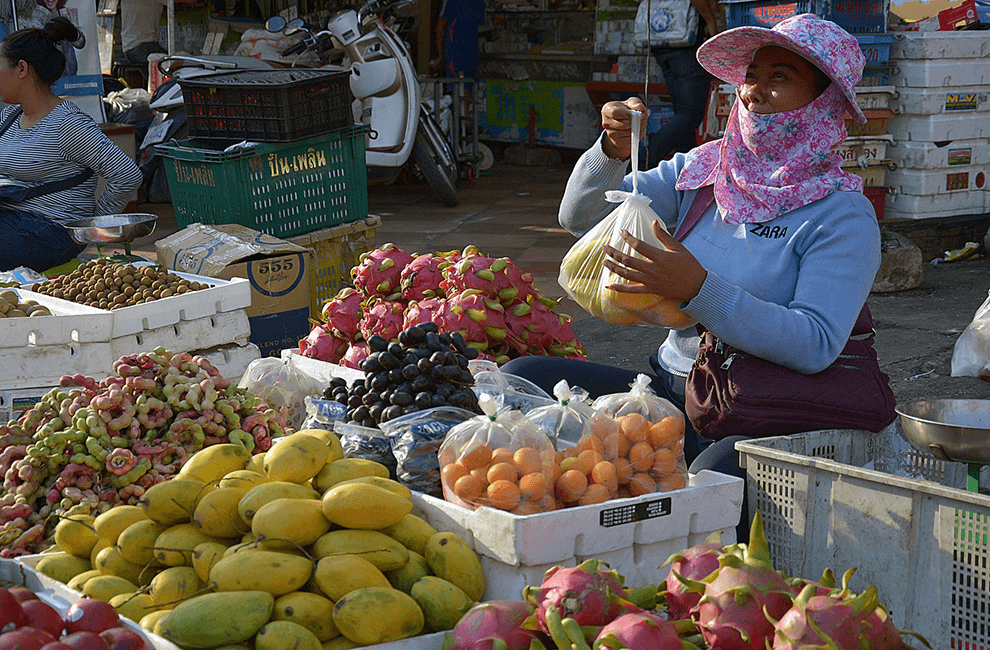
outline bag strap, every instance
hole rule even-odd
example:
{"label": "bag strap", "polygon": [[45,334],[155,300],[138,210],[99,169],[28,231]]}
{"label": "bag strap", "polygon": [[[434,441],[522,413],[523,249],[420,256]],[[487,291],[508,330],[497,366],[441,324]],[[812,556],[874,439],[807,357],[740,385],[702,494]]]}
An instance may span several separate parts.
{"label": "bag strap", "polygon": [[713,185],[705,185],[698,189],[693,202],[688,212],[677,228],[674,237],[676,241],[681,241],[700,219],[714,199],[714,194]]}
{"label": "bag strap", "polygon": [[21,107],[17,106],[0,125],[0,135],[7,131],[7,130],[13,123],[21,114],[23,112]]}

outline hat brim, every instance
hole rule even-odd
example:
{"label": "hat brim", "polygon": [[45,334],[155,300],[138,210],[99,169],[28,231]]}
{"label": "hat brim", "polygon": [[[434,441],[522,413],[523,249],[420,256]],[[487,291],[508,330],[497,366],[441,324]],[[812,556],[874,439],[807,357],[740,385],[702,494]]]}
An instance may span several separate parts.
{"label": "hat brim", "polygon": [[856,102],[854,94],[844,86],[842,82],[829,73],[829,66],[812,51],[799,42],[782,33],[765,28],[748,26],[734,28],[716,35],[702,44],[697,53],[698,62],[714,76],[739,87],[745,82],[747,68],[752,62],[755,52],[762,47],[777,46],[793,51],[809,61],[825,73],[838,87],[842,89],[847,101],[847,110],[858,123],[867,123],[867,118]]}

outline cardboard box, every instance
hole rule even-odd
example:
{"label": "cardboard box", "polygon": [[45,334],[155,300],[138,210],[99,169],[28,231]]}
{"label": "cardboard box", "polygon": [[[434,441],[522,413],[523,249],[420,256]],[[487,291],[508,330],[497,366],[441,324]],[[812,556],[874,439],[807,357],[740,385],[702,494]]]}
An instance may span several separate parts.
{"label": "cardboard box", "polygon": [[246,309],[251,328],[250,342],[258,346],[263,356],[277,355],[281,349],[294,346],[310,332],[310,270],[313,255],[309,249],[245,227],[233,224],[213,225],[195,223],[156,243],[158,261],[170,269],[224,279],[235,277],[247,278],[251,286],[251,305]]}
{"label": "cardboard box", "polygon": [[962,4],[939,11],[937,15],[931,16],[910,25],[908,30],[915,31],[952,31],[966,28],[967,26],[978,22],[975,0],[965,0]]}

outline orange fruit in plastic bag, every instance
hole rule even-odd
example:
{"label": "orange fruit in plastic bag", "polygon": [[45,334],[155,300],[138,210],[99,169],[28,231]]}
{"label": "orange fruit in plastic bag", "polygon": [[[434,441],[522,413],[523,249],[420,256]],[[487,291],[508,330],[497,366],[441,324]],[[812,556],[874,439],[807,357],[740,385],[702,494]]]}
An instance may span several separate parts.
{"label": "orange fruit in plastic bag", "polygon": [[603,292],[603,309],[607,300],[619,308],[631,311],[651,310],[661,302],[662,298],[655,294],[621,292],[610,289]]}
{"label": "orange fruit in plastic bag", "polygon": [[651,470],[651,474],[655,477],[661,477],[671,474],[675,471],[677,459],[671,450],[667,448],[660,448],[655,451]]}
{"label": "orange fruit in plastic bag", "polygon": [[478,478],[470,474],[459,477],[454,486],[454,492],[457,497],[466,502],[475,502],[485,488],[485,486]]}
{"label": "orange fruit in plastic bag", "polygon": [[622,433],[630,442],[635,443],[647,441],[651,424],[643,415],[633,412],[622,416],[618,419]]}
{"label": "orange fruit in plastic bag", "polygon": [[613,460],[620,457],[627,457],[632,443],[619,431],[608,434],[603,440],[603,456],[608,460]]}
{"label": "orange fruit in plastic bag", "polygon": [[604,416],[591,418],[591,434],[603,439],[612,433],[616,433],[619,431],[619,427],[615,420],[610,417]]}
{"label": "orange fruit in plastic bag", "polygon": [[658,490],[666,492],[681,489],[685,487],[686,481],[683,475],[679,473],[675,473],[661,478],[658,482]]}
{"label": "orange fruit in plastic bag", "polygon": [[503,462],[492,464],[487,471],[486,476],[488,482],[492,484],[500,480],[507,480],[515,483],[518,477],[518,473],[516,468],[513,464]]}
{"label": "orange fruit in plastic bag", "polygon": [[538,472],[522,476],[519,480],[519,487],[521,495],[526,499],[537,500],[541,499],[549,490],[550,484],[547,476]]}
{"label": "orange fruit in plastic bag", "polygon": [[491,505],[497,508],[505,510],[511,510],[515,508],[519,505],[521,496],[520,491],[514,482],[506,480],[496,480],[488,486],[486,494]]}
{"label": "orange fruit in plastic bag", "polygon": [[531,501],[522,501],[518,506],[510,511],[514,514],[523,516],[527,515],[538,514],[545,511],[544,507],[539,502]]}
{"label": "orange fruit in plastic bag", "polygon": [[604,448],[602,439],[591,434],[586,434],[577,442],[576,449],[578,453],[588,450],[592,450],[600,453],[604,452]]}
{"label": "orange fruit in plastic bag", "polygon": [[639,496],[656,492],[657,488],[656,484],[652,478],[646,473],[637,473],[629,480],[629,491],[632,496]]}
{"label": "orange fruit in plastic bag", "polygon": [[459,460],[468,470],[470,470],[486,466],[491,462],[492,452],[490,448],[487,444],[482,443],[469,447],[462,448],[461,454]]}
{"label": "orange fruit in plastic bag", "polygon": [[571,458],[576,458],[579,452],[579,450],[575,447],[565,447],[561,453],[562,459],[561,463],[564,459]]}
{"label": "orange fruit in plastic bag", "polygon": [[555,487],[557,499],[566,503],[577,501],[584,493],[588,486],[586,475],[578,470],[570,470],[565,472],[557,479]]}
{"label": "orange fruit in plastic bag", "polygon": [[573,470],[581,471],[581,464],[579,458],[576,456],[571,456],[562,460],[559,466],[562,472]]}
{"label": "orange fruit in plastic bag", "polygon": [[590,484],[587,488],[582,496],[578,500],[578,505],[589,505],[602,503],[608,500],[610,496],[610,491],[606,486],[599,484]]}
{"label": "orange fruit in plastic bag", "polygon": [[685,429],[683,420],[675,416],[667,416],[659,422],[655,423],[650,427],[649,436],[650,444],[655,448],[666,447],[678,441],[678,439],[683,437]]}
{"label": "orange fruit in plastic bag", "polygon": [[441,473],[443,481],[452,488],[456,483],[458,479],[467,474],[467,470],[464,466],[457,462],[453,462],[443,466]]}
{"label": "orange fruit in plastic bag", "polygon": [[635,471],[627,458],[623,458],[619,457],[612,462],[615,467],[619,486],[623,486],[628,484],[633,476]]}
{"label": "orange fruit in plastic bag", "polygon": [[592,481],[596,484],[601,484],[608,488],[609,492],[615,492],[618,487],[618,477],[615,465],[607,461],[603,461],[596,464],[592,470],[591,475]]}
{"label": "orange fruit in plastic bag", "polygon": [[577,460],[579,467],[578,467],[584,474],[589,475],[594,467],[600,462],[604,460],[603,455],[597,451],[588,449],[581,452],[578,456]]}
{"label": "orange fruit in plastic bag", "polygon": [[541,457],[538,451],[532,447],[521,447],[514,452],[513,459],[514,464],[520,475],[524,475],[542,471],[543,467]]}
{"label": "orange fruit in plastic bag", "polygon": [[680,308],[681,300],[672,298],[663,298],[651,308],[651,309],[666,326],[676,329],[681,329],[695,323],[695,319],[683,312]]}
{"label": "orange fruit in plastic bag", "polygon": [[647,442],[640,442],[633,445],[630,449],[628,459],[634,470],[638,472],[643,472],[647,471],[652,467],[653,463],[654,450]]}
{"label": "orange fruit in plastic bag", "polygon": [[500,463],[513,463],[513,451],[505,447],[501,447],[493,450],[491,460],[491,466]]}

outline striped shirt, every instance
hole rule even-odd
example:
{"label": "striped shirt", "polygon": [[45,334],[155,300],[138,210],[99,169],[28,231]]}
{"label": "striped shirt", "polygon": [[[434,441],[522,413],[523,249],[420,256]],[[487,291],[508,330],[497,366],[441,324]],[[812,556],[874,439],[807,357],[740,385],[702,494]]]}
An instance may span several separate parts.
{"label": "striped shirt", "polygon": [[[75,187],[18,202],[0,199],[0,208],[39,214],[63,223],[82,218],[121,212],[142,180],[142,173],[133,160],[105,136],[94,120],[71,102],[63,101],[39,123],[28,129],[19,128],[19,117],[0,137],[0,185],[36,186],[51,181],[66,179],[88,168],[94,170],[94,175]],[[95,195],[98,177],[106,178],[106,185],[97,202]],[[18,107],[8,105],[0,114],[0,124]]]}

